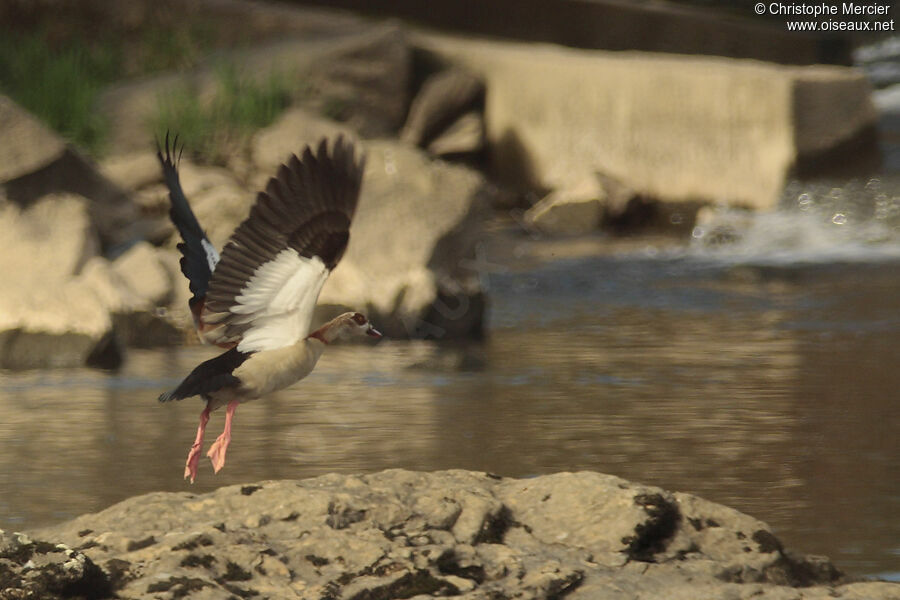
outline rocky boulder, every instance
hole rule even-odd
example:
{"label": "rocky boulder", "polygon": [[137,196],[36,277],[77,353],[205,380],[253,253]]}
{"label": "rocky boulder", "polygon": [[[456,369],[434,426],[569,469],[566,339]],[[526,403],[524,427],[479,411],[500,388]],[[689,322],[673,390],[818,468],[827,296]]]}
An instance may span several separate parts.
{"label": "rocky boulder", "polygon": [[112,263],[99,254],[100,244],[90,213],[88,199],[72,194],[57,194],[41,198],[25,210],[9,202],[0,208],[0,270],[4,273],[5,285],[0,288],[0,368],[28,368],[84,366],[115,367],[122,361],[122,344],[157,345],[182,339],[176,328],[156,314],[157,308],[170,302],[174,294],[173,277],[162,258],[166,253],[143,241],[134,245]]}
{"label": "rocky boulder", "polygon": [[87,199],[90,217],[104,250],[132,242],[142,237],[144,229],[135,206],[124,191],[101,173],[97,166],[7,97],[0,95],[0,139],[5,140],[0,155],[0,184],[8,200],[24,208],[48,194],[59,193],[77,194]]}
{"label": "rocky boulder", "polygon": [[351,228],[350,242],[346,254],[323,288],[320,304],[333,306],[329,313],[350,308],[367,312],[370,318],[391,337],[447,338],[477,336],[481,334],[484,309],[483,293],[472,263],[484,213],[489,203],[491,189],[480,174],[467,168],[429,159],[424,153],[404,144],[390,141],[374,141],[364,144],[367,159],[359,207]]}
{"label": "rocky boulder", "polygon": [[[103,511],[30,533],[33,538],[65,543],[85,565],[97,564],[105,573],[95,581],[109,583],[120,598],[222,598],[241,597],[365,599],[454,596],[474,600],[492,598],[606,598],[617,600],[644,598],[753,599],[846,597],[876,600],[898,597],[900,585],[886,582],[854,582],[844,578],[826,558],[799,555],[787,550],[764,523],[728,508],[687,494],[675,493],[596,473],[562,473],[521,480],[464,471],[423,473],[394,470],[360,476],[334,474],[301,481],[269,481],[221,488],[209,494],[154,493],[129,499]],[[23,559],[1,557],[5,581],[19,581],[27,574]]]}
{"label": "rocky boulder", "polygon": [[113,262],[112,267],[114,272],[137,298],[140,305],[134,308],[153,308],[166,305],[172,300],[173,290],[173,282],[169,272],[164,265],[162,257],[155,247],[146,242],[140,242],[132,247]]}
{"label": "rocky boulder", "polygon": [[875,130],[876,115],[870,96],[870,86],[862,72],[842,67],[790,67],[721,58],[578,50],[553,46],[463,39],[439,35],[419,35],[415,41],[427,51],[482,77],[487,87],[485,114],[490,163],[497,176],[509,183],[543,191],[565,189],[590,176],[606,175],[633,189],[640,196],[668,202],[721,202],[761,209],[773,208],[791,168],[813,173],[816,167],[840,161],[845,165],[877,153]]}
{"label": "rocky boulder", "polygon": [[39,598],[43,600],[60,600],[68,598],[81,598],[85,600],[99,600],[112,597],[112,586],[107,574],[82,553],[63,545],[31,540],[23,534],[10,534],[0,529],[0,600],[15,600],[27,598]]}
{"label": "rocky boulder", "polygon": [[341,135],[352,140],[355,136],[350,129],[337,122],[322,117],[302,107],[294,107],[289,109],[273,124],[256,132],[251,141],[250,152],[254,175],[250,178],[258,189],[264,189],[266,182],[291,155],[299,152],[304,145],[316,145],[323,137],[332,138]]}
{"label": "rocky boulder", "polygon": [[400,136],[401,140],[426,149],[433,155],[443,157],[470,157],[478,155],[484,148],[485,140],[483,112],[485,95],[485,84],[479,78],[463,70],[451,68],[432,75],[423,84],[411,105],[408,117]]}
{"label": "rocky boulder", "polygon": [[[118,341],[126,346],[141,347],[158,347],[182,342],[184,337],[183,331],[193,326],[187,307],[188,290],[178,265],[180,255],[177,251],[156,247],[147,242],[139,242],[109,265],[108,292],[106,297],[113,301],[109,307]],[[184,306],[182,310],[167,310],[177,305]]]}
{"label": "rocky boulder", "polygon": [[100,164],[100,170],[106,177],[125,190],[132,192],[138,190],[161,180],[161,168],[154,150],[149,149],[132,153],[120,153],[104,158]]}
{"label": "rocky boulder", "polygon": [[541,233],[552,235],[575,235],[589,233],[596,230],[601,221],[606,201],[606,193],[594,177],[570,189],[553,191],[523,214],[526,226]]}
{"label": "rocky boulder", "polygon": [[99,241],[89,213],[89,201],[73,194],[44,197],[25,210],[7,202],[0,211],[0,270],[4,275],[4,284],[0,289],[0,368],[30,368],[46,366],[79,366],[90,362],[105,363],[112,347],[112,322],[108,311],[98,295],[90,275],[82,272],[89,261],[98,260]]}

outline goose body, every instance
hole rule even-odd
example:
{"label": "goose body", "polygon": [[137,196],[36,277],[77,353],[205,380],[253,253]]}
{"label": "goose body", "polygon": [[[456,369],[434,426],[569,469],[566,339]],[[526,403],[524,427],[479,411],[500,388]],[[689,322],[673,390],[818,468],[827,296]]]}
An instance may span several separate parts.
{"label": "goose body", "polygon": [[251,358],[235,370],[234,374],[242,383],[243,388],[252,396],[257,397],[288,387],[311,373],[326,347],[319,339],[303,339],[296,344],[283,348],[254,354]]}
{"label": "goose body", "polygon": [[227,349],[223,353],[198,365],[176,388],[159,396],[161,403],[200,395],[206,402],[195,439],[186,461],[185,477],[195,480],[205,431],[211,412],[226,405],[225,429],[207,453],[217,473],[224,465],[236,406],[287,387],[310,374],[328,344],[339,338],[360,335],[381,336],[361,313],[344,313],[310,333],[313,311],[321,288],[347,248],[350,224],[357,205],[364,161],[357,159],[353,146],[339,137],[330,147],[324,139],[315,151],[307,146],[299,157],[292,156],[260,192],[248,218],[237,227],[220,255],[202,230],[181,189],[174,154],[177,138],[170,149],[167,135],[164,150],[157,153],[171,197],[170,216],[183,241],[177,246],[182,254],[181,267],[193,295],[189,304],[200,341]]}

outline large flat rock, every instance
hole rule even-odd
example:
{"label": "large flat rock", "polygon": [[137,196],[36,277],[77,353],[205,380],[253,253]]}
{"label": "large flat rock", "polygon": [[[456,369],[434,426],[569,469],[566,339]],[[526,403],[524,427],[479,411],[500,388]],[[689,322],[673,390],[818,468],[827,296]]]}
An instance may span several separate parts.
{"label": "large flat rock", "polygon": [[722,202],[762,209],[773,208],[789,171],[822,164],[823,158],[851,163],[867,152],[876,152],[874,130],[876,118],[868,82],[861,72],[840,66],[785,67],[756,61],[627,52],[619,53],[569,49],[555,46],[463,39],[440,35],[419,35],[415,41],[427,50],[484,78],[487,90],[485,117],[491,164],[497,175],[508,182],[542,190],[563,189],[598,173],[614,178],[640,195],[666,201]]}
{"label": "large flat rock", "polygon": [[[464,471],[426,473],[392,470],[361,476],[333,474],[301,481],[265,481],[250,485],[225,487],[208,494],[154,493],[129,499],[101,512],[29,533],[36,542],[17,536],[3,535],[0,560],[10,577],[36,586],[22,565],[30,557],[39,565],[72,564],[64,581],[77,582],[89,576],[97,587],[111,586],[120,598],[210,598],[251,597],[335,599],[462,597],[470,600],[496,598],[580,598],[805,599],[838,597],[876,600],[899,597],[900,583],[846,581],[827,559],[788,552],[764,523],[726,507],[687,494],[675,493],[596,473],[561,473],[522,480]],[[59,571],[50,571],[50,582],[60,581]],[[101,567],[105,577],[98,578],[94,565]]]}

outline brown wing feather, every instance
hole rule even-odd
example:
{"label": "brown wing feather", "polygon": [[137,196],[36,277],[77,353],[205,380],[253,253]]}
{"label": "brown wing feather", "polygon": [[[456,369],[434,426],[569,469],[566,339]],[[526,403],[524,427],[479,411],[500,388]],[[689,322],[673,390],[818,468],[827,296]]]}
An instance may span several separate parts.
{"label": "brown wing feather", "polygon": [[202,317],[207,323],[222,326],[210,331],[211,342],[231,346],[238,341],[250,325],[231,312],[248,281],[262,265],[274,259],[283,250],[290,248],[305,258],[319,257],[329,270],[335,267],[343,255],[349,240],[349,228],[357,205],[365,160],[357,156],[352,144],[339,136],[331,146],[323,138],[314,153],[308,145],[299,158],[295,155],[282,165],[260,193],[247,219],[239,225],[222,251],[221,258],[210,280]]}

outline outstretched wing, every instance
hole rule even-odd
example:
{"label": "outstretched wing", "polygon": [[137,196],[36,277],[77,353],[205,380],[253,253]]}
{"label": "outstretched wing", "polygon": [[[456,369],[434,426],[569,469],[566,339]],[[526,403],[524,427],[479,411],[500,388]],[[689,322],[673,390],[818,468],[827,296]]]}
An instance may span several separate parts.
{"label": "outstretched wing", "polygon": [[236,345],[240,352],[249,352],[274,349],[293,344],[308,335],[314,307],[323,284],[344,253],[349,239],[349,228],[358,200],[363,170],[363,160],[357,157],[352,144],[339,137],[330,148],[324,139],[314,151],[307,146],[299,159],[295,154],[269,181],[264,192],[260,192],[248,218],[237,228],[224,249],[210,281],[201,315],[201,329],[206,340],[221,345]]}
{"label": "outstretched wing", "polygon": [[157,157],[162,167],[165,181],[169,191],[171,205],[169,214],[183,241],[176,246],[182,254],[180,262],[182,272],[188,280],[193,297],[188,301],[193,312],[206,295],[211,276],[219,260],[219,255],[198,222],[182,190],[176,164],[177,160],[175,156],[178,139],[176,135],[170,148],[168,131],[165,138],[165,152],[157,145]]}

